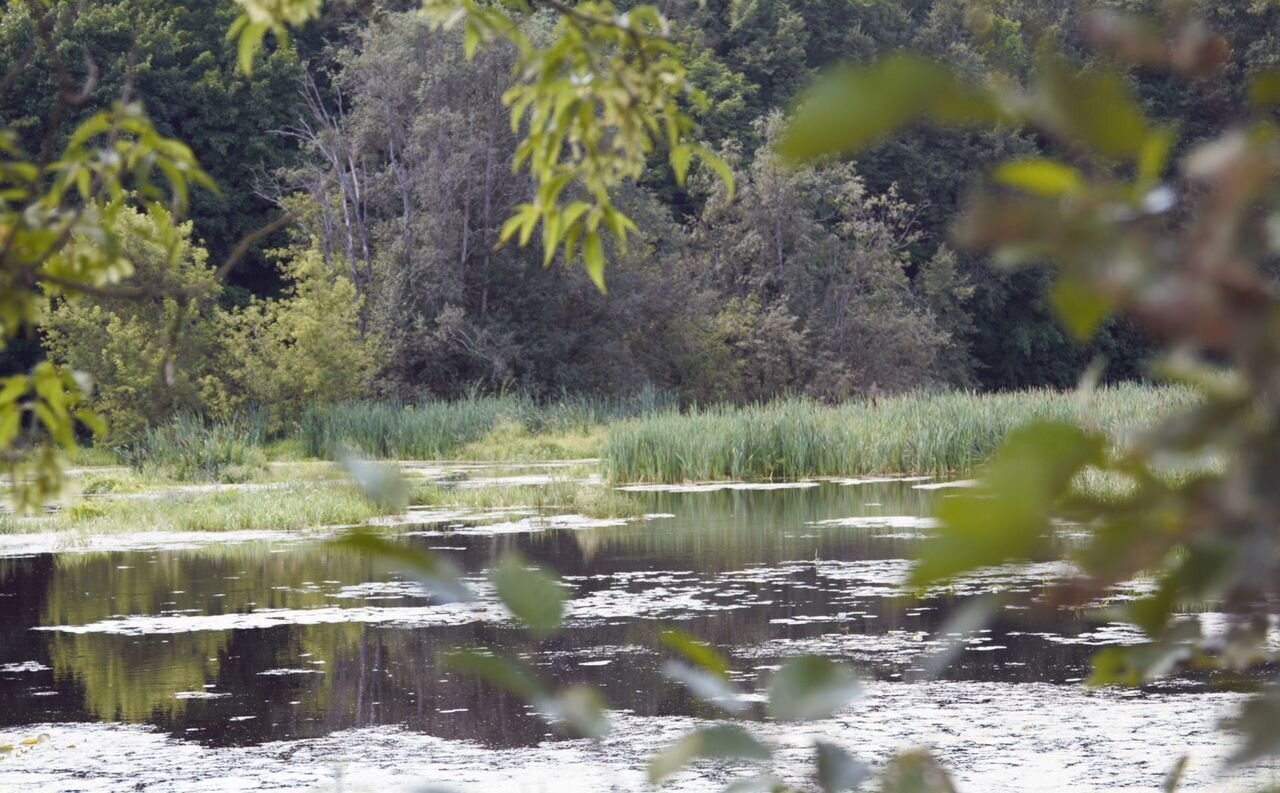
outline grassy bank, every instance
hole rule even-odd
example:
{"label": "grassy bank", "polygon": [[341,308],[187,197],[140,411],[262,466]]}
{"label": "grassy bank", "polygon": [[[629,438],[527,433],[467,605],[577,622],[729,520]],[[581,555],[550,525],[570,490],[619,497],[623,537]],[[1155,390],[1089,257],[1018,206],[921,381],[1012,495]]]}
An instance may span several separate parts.
{"label": "grassy bank", "polygon": [[830,407],[798,398],[742,408],[718,407],[691,413],[666,412],[619,423],[610,428],[604,458],[614,481],[669,482],[727,479],[788,479],[815,476],[844,476],[868,474],[941,474],[967,471],[988,458],[1012,429],[1035,421],[1054,420],[1095,423],[1114,437],[1151,423],[1195,399],[1188,390],[1124,385],[1097,390],[1086,409],[1076,394],[1044,390],[999,394],[942,393],[910,395]]}
{"label": "grassy bank", "polygon": [[151,531],[158,532],[260,530],[296,530],[363,522],[385,511],[349,486],[315,482],[305,482],[277,486],[187,493],[164,492],[153,496],[84,500],[58,512],[36,516],[0,515],[0,533],[75,532],[98,534]]}

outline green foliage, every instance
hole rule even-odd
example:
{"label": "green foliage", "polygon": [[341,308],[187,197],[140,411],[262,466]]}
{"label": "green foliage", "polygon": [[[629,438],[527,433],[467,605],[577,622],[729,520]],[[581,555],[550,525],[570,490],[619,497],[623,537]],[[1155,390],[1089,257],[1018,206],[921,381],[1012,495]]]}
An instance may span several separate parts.
{"label": "green foliage", "polygon": [[132,467],[147,476],[186,482],[210,481],[231,483],[248,481],[266,467],[266,459],[262,449],[263,435],[260,422],[248,419],[207,422],[193,414],[179,414],[166,424],[146,429],[124,453],[124,457]]}
{"label": "green foliage", "polygon": [[[191,242],[191,224],[171,228],[153,215],[124,208],[109,229],[120,243],[119,255],[130,264],[132,272],[121,289],[135,287],[145,294],[70,295],[55,302],[44,323],[48,353],[55,364],[86,374],[95,388],[95,406],[108,422],[107,442],[117,446],[137,438],[154,420],[185,411],[198,412],[217,402],[223,389],[217,373],[217,351],[220,344],[216,298],[221,288],[206,265],[206,252]],[[89,250],[97,245],[86,241],[78,245]]]}
{"label": "green foliage", "polygon": [[[1014,434],[983,475],[983,491],[943,502],[940,531],[926,545],[914,579],[924,584],[992,564],[1065,552],[1082,575],[1059,600],[1082,605],[1105,595],[1116,583],[1146,576],[1157,582],[1153,592],[1125,605],[1124,612],[1151,640],[1145,644],[1098,653],[1090,680],[1093,684],[1138,684],[1188,665],[1234,675],[1256,669],[1273,657],[1266,647],[1267,627],[1274,617],[1275,490],[1272,486],[1279,422],[1274,391],[1280,352],[1270,331],[1280,314],[1273,276],[1262,263],[1277,250],[1266,229],[1275,224],[1280,153],[1274,120],[1264,114],[1243,127],[1211,132],[1183,151],[1175,171],[1172,126],[1150,119],[1125,75],[1113,67],[1080,69],[1052,47],[1041,48],[1035,83],[1026,91],[994,86],[967,86],[1064,148],[1075,162],[1040,159],[1003,164],[993,175],[1008,190],[988,191],[970,201],[961,230],[965,243],[991,251],[1009,267],[1047,260],[1059,268],[1051,303],[1074,335],[1087,340],[1111,312],[1124,312],[1151,334],[1167,353],[1156,369],[1161,375],[1194,388],[1200,397],[1149,431],[1111,450],[1099,432],[1048,424]],[[1155,23],[1104,11],[1084,20],[1096,46],[1123,62],[1202,81],[1226,72],[1231,47],[1190,13],[1169,13]],[[1257,758],[1276,750],[1275,695],[1270,689],[1248,702],[1237,724],[1246,740],[1237,760]],[[793,135],[817,131],[819,144],[802,152],[809,155],[864,146],[866,125],[804,113]],[[1173,619],[1180,603],[1210,600],[1229,614],[1232,628],[1221,641],[1206,641],[1196,619]],[[922,115],[885,113],[882,102],[852,102],[850,117],[870,112],[886,133]],[[1128,485],[1105,495],[1075,492],[1070,483],[1091,469]],[[889,104],[914,101],[920,84],[900,78],[884,82]],[[1084,537],[1065,549],[1051,542],[1055,525],[1079,526]],[[918,769],[901,777],[907,790],[929,786]],[[934,72],[930,90],[955,90],[950,77]],[[1174,463],[1196,471],[1180,478],[1162,475]],[[1254,100],[1266,100],[1265,83],[1255,82]],[[1194,466],[1208,458],[1222,463],[1206,470]],[[874,66],[857,79],[886,73]]]}
{"label": "green foliage", "polygon": [[499,598],[513,615],[536,637],[545,637],[557,632],[564,615],[565,591],[557,580],[538,568],[532,567],[519,555],[513,553],[508,555],[490,572],[490,579]]}
{"label": "green foliage", "polygon": [[[543,4],[517,0],[495,7],[468,0],[424,0],[423,11],[439,27],[463,26],[466,56],[471,59],[480,45],[503,41],[517,50],[516,83],[504,94],[513,131],[523,128],[526,135],[514,158],[514,167],[527,167],[536,184],[534,200],[517,206],[501,233],[501,243],[517,238],[521,246],[528,244],[536,227],[541,223],[544,263],[549,264],[561,247],[567,264],[580,257],[592,281],[604,292],[604,235],[607,231],[624,250],[628,232],[637,230],[633,221],[616,207],[611,194],[624,182],[640,177],[647,158],[663,145],[679,182],[683,182],[692,157],[697,156],[731,186],[732,176],[720,158],[690,140],[695,125],[682,103],[702,104],[702,93],[686,81],[680,48],[670,40],[667,21],[653,5],[635,5],[621,12],[609,0],[588,0],[569,7],[554,0],[546,3],[560,18],[547,43],[537,42],[519,22]],[[238,39],[241,66],[248,72],[268,30],[284,40],[289,30],[319,16],[322,0],[238,0],[245,10],[229,34]],[[563,195],[572,184],[581,197]]]}
{"label": "green foliage", "polygon": [[773,676],[769,691],[769,714],[777,720],[812,720],[826,718],[859,695],[860,685],[851,668],[842,663],[815,656],[803,656],[789,661]]}
{"label": "green foliage", "polygon": [[278,432],[291,428],[301,419],[304,406],[317,407],[350,400],[366,392],[380,363],[380,340],[375,336],[359,332],[361,301],[350,279],[331,269],[317,250],[309,249],[284,260],[283,272],[289,285],[283,297],[275,300],[255,300],[242,309],[227,313],[220,341],[226,351],[225,375],[240,401],[259,406],[269,414],[269,431]]}
{"label": "green foliage", "polygon": [[667,412],[610,426],[605,460],[613,480],[669,482],[738,479],[757,480],[870,474],[967,472],[988,459],[1013,431],[1036,422],[1053,421],[1100,427],[1117,443],[1139,429],[1150,426],[1196,401],[1190,390],[1125,386],[1101,389],[1087,406],[1068,393],[1041,391],[983,395],[958,392],[915,394],[827,406],[812,401],[792,399],[738,408],[715,407],[686,413]]}

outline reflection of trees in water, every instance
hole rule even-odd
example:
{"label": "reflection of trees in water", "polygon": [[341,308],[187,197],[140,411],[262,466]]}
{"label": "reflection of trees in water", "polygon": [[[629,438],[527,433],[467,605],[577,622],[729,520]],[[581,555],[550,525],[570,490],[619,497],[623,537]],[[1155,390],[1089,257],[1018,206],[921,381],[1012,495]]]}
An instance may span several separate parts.
{"label": "reflection of trees in water", "polygon": [[[912,641],[938,630],[960,599],[939,598],[918,611],[892,597],[861,593],[815,560],[890,562],[911,556],[914,540],[877,536],[889,530],[806,525],[814,521],[865,515],[924,515],[936,493],[897,483],[795,490],[638,495],[652,512],[673,512],[679,517],[602,529],[488,536],[429,535],[410,538],[410,543],[465,548],[448,552],[469,570],[479,571],[507,549],[518,549],[573,578],[579,596],[619,589],[661,602],[664,588],[693,588],[701,601],[745,607],[679,614],[676,623],[634,615],[580,622],[552,640],[532,646],[522,632],[508,626],[476,624],[418,629],[349,623],[135,636],[32,632],[30,624],[84,624],[123,614],[233,613],[272,608],[420,605],[422,599],[370,600],[332,598],[341,587],[392,578],[362,557],[321,544],[239,544],[188,551],[72,555],[0,562],[0,579],[23,594],[20,623],[10,634],[27,643],[21,660],[48,658],[61,696],[0,716],[15,723],[79,717],[152,722],[183,736],[220,744],[315,736],[354,727],[397,723],[438,736],[510,747],[544,741],[549,728],[531,714],[524,702],[441,666],[438,654],[452,646],[482,645],[525,657],[553,683],[590,682],[601,687],[611,704],[645,716],[698,713],[698,705],[660,675],[659,633],[668,623],[705,638],[729,652],[747,685],[780,656],[811,650],[855,659],[868,676],[888,678],[910,667]],[[1009,611],[993,628],[989,643],[1006,649],[962,654],[947,676],[967,680],[1062,680],[1079,674],[1091,647],[1052,643],[1030,633],[1076,633],[1092,626],[1069,613]],[[177,691],[199,691],[209,683],[231,698],[175,701]],[[279,668],[322,670],[323,674],[261,675]],[[884,653],[886,634],[903,652]],[[641,571],[659,575],[621,578],[614,573]],[[1034,596],[1040,583],[1029,580],[1027,597]],[[676,582],[660,571],[683,571]],[[579,664],[609,659],[605,667]]]}
{"label": "reflection of trees in water", "polygon": [[[937,491],[913,489],[910,482],[846,485],[822,484],[818,488],[769,490],[722,490],[699,493],[634,493],[648,513],[673,514],[677,517],[573,532],[558,532],[528,535],[525,542],[527,552],[546,561],[563,574],[577,574],[603,563],[610,570],[632,558],[638,568],[655,562],[676,569],[715,571],[740,569],[747,566],[802,559],[905,558],[912,546],[909,540],[876,536],[890,530],[808,525],[817,521],[862,516],[921,516],[930,514]],[[567,553],[568,542],[578,545],[578,553]]]}

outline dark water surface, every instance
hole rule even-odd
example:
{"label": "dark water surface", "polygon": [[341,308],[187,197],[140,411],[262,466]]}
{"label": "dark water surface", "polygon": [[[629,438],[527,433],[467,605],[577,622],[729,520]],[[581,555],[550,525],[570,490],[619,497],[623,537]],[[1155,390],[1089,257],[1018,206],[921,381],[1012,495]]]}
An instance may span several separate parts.
{"label": "dark water surface", "polygon": [[[1075,696],[1091,655],[1102,644],[1133,641],[1133,631],[1080,614],[1035,605],[1045,584],[1068,572],[1053,563],[996,571],[924,601],[908,600],[901,585],[933,501],[949,492],[894,482],[789,489],[633,494],[656,517],[619,526],[490,534],[422,529],[404,541],[449,555],[469,572],[482,596],[479,604],[435,606],[417,587],[364,558],[320,542],[245,542],[179,550],[43,554],[0,560],[0,737],[25,734],[41,725],[89,722],[147,725],[187,746],[237,750],[370,728],[400,728],[425,739],[465,742],[475,752],[554,746],[557,737],[520,701],[440,666],[437,654],[456,645],[485,645],[523,656],[550,680],[598,684],[624,723],[644,724],[649,732],[714,714],[661,676],[658,633],[671,625],[712,641],[730,657],[743,688],[755,688],[785,657],[808,651],[848,659],[880,690],[910,697],[930,686],[958,702],[976,692],[998,704],[1004,691],[1025,710],[1028,697]],[[484,588],[482,571],[509,548],[556,569],[574,589],[568,628],[554,639],[535,643],[509,621]],[[1014,595],[991,628],[968,639],[938,683],[913,683],[921,653],[937,646],[934,634],[959,603],[998,588]],[[1211,695],[1189,682],[1164,693],[1137,694],[1188,703]]]}

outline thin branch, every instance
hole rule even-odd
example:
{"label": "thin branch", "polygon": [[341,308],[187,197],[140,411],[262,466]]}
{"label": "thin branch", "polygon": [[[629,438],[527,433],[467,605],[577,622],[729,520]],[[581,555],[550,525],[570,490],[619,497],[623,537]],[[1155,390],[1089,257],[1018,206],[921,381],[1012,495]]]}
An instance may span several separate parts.
{"label": "thin branch", "polygon": [[295,220],[294,214],[286,210],[284,213],[271,222],[252,231],[243,236],[234,248],[215,272],[215,277],[220,281],[224,280],[253,245],[265,237],[282,229]]}

